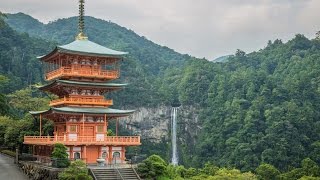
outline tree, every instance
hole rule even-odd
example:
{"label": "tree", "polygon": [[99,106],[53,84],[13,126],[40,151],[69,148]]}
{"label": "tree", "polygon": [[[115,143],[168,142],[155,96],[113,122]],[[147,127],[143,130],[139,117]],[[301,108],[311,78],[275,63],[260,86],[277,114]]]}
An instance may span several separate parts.
{"label": "tree", "polygon": [[93,178],[88,174],[88,170],[85,163],[84,162],[80,160],[75,160],[77,161],[72,162],[70,166],[63,171],[63,172],[59,174],[59,180],[92,180]]}
{"label": "tree", "polygon": [[156,155],[152,155],[148,157],[148,158],[138,165],[138,169],[137,170],[141,177],[144,178],[153,178],[164,175],[166,170],[167,164],[160,156]]}
{"label": "tree", "polygon": [[60,143],[56,143],[54,146],[54,149],[52,153],[52,158],[54,166],[58,167],[59,168],[64,168],[69,166],[70,164],[69,157],[68,159],[67,149],[64,145]]}
{"label": "tree", "polygon": [[3,13],[0,11],[0,28],[6,25],[5,24],[4,18],[7,18],[7,16]]}
{"label": "tree", "polygon": [[281,172],[272,165],[268,164],[261,164],[256,170],[257,175],[259,179],[266,180],[275,180],[276,178],[280,173]]}

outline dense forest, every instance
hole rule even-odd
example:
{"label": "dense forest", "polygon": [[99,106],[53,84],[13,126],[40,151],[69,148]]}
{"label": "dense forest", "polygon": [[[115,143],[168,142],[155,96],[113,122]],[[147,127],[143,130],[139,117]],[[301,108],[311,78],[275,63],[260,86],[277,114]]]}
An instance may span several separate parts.
{"label": "dense forest", "polygon": [[[192,105],[198,108],[200,112],[201,133],[197,136],[197,146],[184,143],[180,136],[180,160],[189,169],[183,170],[165,166],[166,173],[179,171],[179,177],[192,177],[200,179],[203,174],[211,173],[213,179],[216,172],[231,174],[233,173],[217,167],[237,168],[243,172],[253,171],[262,177],[267,170],[275,174],[273,178],[282,174],[281,179],[298,179],[304,176],[319,176],[320,150],[320,42],[318,38],[310,40],[303,35],[299,34],[291,40],[285,43],[278,39],[267,43],[266,47],[256,52],[248,53],[238,50],[226,60],[214,63],[203,59],[197,59],[187,55],[182,55],[166,47],[159,46],[129,30],[112,23],[90,17],[86,17],[88,35],[91,40],[118,50],[127,51],[131,53],[123,61],[122,82],[130,82],[130,86],[124,91],[117,93],[114,97],[117,106],[155,106],[161,104],[169,105],[177,101],[184,106]],[[27,114],[28,110],[38,110],[46,108],[50,97],[36,90],[37,83],[43,83],[41,66],[35,57],[47,53],[57,44],[63,44],[73,41],[76,30],[76,18],[70,18],[58,20],[45,25],[27,15],[21,13],[8,15],[5,22],[0,19],[0,79],[1,83],[0,110],[0,143],[10,147],[21,145],[23,135],[38,134],[38,122]],[[148,146],[148,152],[163,154],[163,150],[166,146],[156,146]],[[45,126],[45,134],[50,134],[52,130],[51,123],[47,122]],[[239,171],[233,171],[240,176],[244,175]],[[215,165],[203,166],[208,162]],[[170,177],[177,176],[174,172]],[[179,128],[180,133],[184,130]]]}

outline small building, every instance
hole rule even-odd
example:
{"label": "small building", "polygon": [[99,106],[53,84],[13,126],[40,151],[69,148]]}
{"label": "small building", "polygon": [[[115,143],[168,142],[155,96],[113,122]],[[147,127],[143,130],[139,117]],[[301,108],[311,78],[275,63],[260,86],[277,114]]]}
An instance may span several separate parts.
{"label": "small building", "polygon": [[[55,94],[58,98],[50,102],[50,109],[43,111],[29,112],[35,117],[40,119],[40,132],[39,136],[24,136],[24,144],[32,146],[34,155],[45,156],[51,156],[54,143],[62,143],[68,148],[67,152],[70,159],[81,159],[88,163],[96,163],[98,158],[103,158],[108,164],[119,163],[124,163],[126,148],[128,146],[137,146],[141,145],[140,136],[120,136],[118,133],[118,120],[122,117],[130,116],[135,110],[122,110],[109,108],[113,105],[113,99],[105,99],[106,94],[113,91],[121,90],[126,84],[112,83],[111,81],[119,78],[120,74],[120,68],[119,64],[126,52],[115,51],[90,41],[83,33],[84,24],[83,19],[83,5],[80,0],[79,34],[74,41],[69,44],[57,47],[47,55],[39,57],[44,66],[45,74],[45,79],[49,83],[39,88],[41,90]],[[43,118],[53,121],[54,125],[54,129],[53,136],[42,135],[42,122]],[[107,133],[109,121],[116,121],[116,131],[114,136],[109,136]]]}

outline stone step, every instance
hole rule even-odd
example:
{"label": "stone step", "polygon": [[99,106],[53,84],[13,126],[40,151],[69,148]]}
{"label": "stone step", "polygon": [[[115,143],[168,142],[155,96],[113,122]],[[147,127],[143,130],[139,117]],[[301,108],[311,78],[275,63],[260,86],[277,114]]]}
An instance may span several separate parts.
{"label": "stone step", "polygon": [[116,169],[91,169],[92,173],[94,174],[97,179],[98,180],[121,180],[120,175],[119,177],[118,172],[120,173],[123,179],[124,180],[139,180],[139,179],[132,168],[119,168],[118,170]]}

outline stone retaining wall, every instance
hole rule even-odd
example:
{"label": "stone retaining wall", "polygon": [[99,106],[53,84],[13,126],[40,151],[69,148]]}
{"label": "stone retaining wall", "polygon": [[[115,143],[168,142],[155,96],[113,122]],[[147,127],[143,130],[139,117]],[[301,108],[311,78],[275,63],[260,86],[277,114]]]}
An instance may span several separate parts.
{"label": "stone retaining wall", "polygon": [[64,170],[63,169],[51,168],[52,167],[43,166],[43,165],[32,162],[28,162],[20,161],[19,164],[19,166],[24,173],[31,179],[29,180],[58,180],[58,173],[59,173]]}

